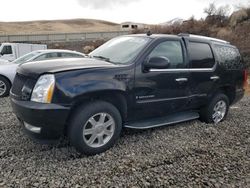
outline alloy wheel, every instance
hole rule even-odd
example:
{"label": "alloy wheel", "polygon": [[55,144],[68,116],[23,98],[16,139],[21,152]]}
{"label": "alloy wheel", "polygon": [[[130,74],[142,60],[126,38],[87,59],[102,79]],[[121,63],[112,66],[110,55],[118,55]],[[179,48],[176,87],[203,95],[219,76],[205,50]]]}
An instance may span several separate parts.
{"label": "alloy wheel", "polygon": [[7,87],[5,83],[6,82],[4,82],[0,80],[0,96],[4,95],[5,91],[6,92]]}
{"label": "alloy wheel", "polygon": [[115,122],[113,118],[110,114],[106,113],[102,112],[104,113],[98,113],[89,118],[85,124],[83,128],[83,137],[84,141],[87,145],[91,147],[96,148],[103,146],[107,143],[108,143],[111,138],[113,137],[115,130]]}
{"label": "alloy wheel", "polygon": [[221,100],[219,101],[218,101],[214,107],[213,111],[214,113],[212,115],[213,120],[215,123],[219,123],[225,116],[226,115],[227,105],[225,101]]}

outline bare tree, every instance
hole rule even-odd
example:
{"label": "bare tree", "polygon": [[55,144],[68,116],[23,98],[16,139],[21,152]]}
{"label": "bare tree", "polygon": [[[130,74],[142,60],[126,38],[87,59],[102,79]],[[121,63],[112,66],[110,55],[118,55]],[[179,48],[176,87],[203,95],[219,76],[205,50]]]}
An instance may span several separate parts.
{"label": "bare tree", "polygon": [[214,3],[210,3],[208,7],[204,9],[204,11],[207,15],[206,19],[204,20],[208,23],[212,25],[216,25],[221,27],[226,25],[228,22],[228,18],[230,11],[230,7],[228,5],[222,6],[221,6],[217,8]]}
{"label": "bare tree", "polygon": [[216,13],[216,7],[214,3],[210,3],[208,7],[204,9],[204,13],[205,13],[209,16],[215,15]]}
{"label": "bare tree", "polygon": [[214,3],[210,3],[208,7],[204,9],[204,13],[206,13],[208,17],[209,16],[220,16],[224,17],[229,15],[230,11],[230,9],[229,5],[221,6],[217,8]]}
{"label": "bare tree", "polygon": [[224,5],[226,6],[221,6],[217,9],[216,14],[220,16],[229,16],[230,12],[230,8],[229,5]]}

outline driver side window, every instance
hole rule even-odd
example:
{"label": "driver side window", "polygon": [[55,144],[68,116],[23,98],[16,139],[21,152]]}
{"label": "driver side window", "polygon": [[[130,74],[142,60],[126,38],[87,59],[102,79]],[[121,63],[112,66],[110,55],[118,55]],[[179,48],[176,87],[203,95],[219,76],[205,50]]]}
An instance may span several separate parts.
{"label": "driver side window", "polygon": [[12,47],[10,46],[4,46],[1,53],[4,55],[12,54]]}
{"label": "driver side window", "polygon": [[185,62],[184,61],[182,46],[180,41],[164,41],[156,46],[151,53],[150,52],[149,58],[163,56],[169,59],[170,61],[170,67],[168,68],[172,69],[185,68],[186,66]]}

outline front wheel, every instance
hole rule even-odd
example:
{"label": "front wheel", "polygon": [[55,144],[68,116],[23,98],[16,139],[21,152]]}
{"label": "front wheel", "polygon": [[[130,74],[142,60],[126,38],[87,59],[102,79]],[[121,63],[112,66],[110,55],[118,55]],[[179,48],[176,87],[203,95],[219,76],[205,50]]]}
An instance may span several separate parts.
{"label": "front wheel", "polygon": [[216,95],[215,95],[209,104],[201,110],[200,115],[201,120],[206,122],[207,123],[214,123],[216,124],[222,121],[226,118],[228,112],[229,106],[229,100],[227,96],[221,93],[220,93]]}
{"label": "front wheel", "polygon": [[1,76],[0,77],[0,97],[4,97],[8,96],[10,91],[11,85],[9,81],[5,78]]}
{"label": "front wheel", "polygon": [[121,116],[119,112],[116,107],[109,103],[102,101],[98,101],[84,105],[77,110],[75,115],[72,117],[71,122],[69,126],[69,138],[72,145],[81,153],[89,155],[94,155],[105,151],[114,145],[118,138],[119,138],[122,127],[122,123]]}

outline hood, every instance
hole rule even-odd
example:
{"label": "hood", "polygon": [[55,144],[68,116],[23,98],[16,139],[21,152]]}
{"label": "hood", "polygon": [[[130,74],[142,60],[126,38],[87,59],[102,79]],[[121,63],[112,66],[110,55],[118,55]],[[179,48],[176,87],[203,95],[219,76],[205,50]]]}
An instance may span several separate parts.
{"label": "hood", "polygon": [[10,64],[10,62],[8,60],[0,59],[0,65],[5,64]]}
{"label": "hood", "polygon": [[11,70],[12,69],[16,70],[16,69],[18,66],[18,64],[13,63],[9,63],[1,64],[0,62],[0,72],[4,72],[3,71],[5,72],[7,70]]}
{"label": "hood", "polygon": [[66,59],[62,59],[50,60],[43,61],[31,62],[25,63],[19,66],[17,72],[25,75],[35,77],[44,73],[53,73],[65,71],[95,68],[110,68],[118,66],[108,62],[91,58],[70,58]]}
{"label": "hood", "polygon": [[18,66],[20,64],[11,63],[13,62],[9,62],[1,63],[0,61],[0,66],[1,68],[6,67]]}
{"label": "hood", "polygon": [[10,63],[6,63],[8,64],[0,64],[0,75],[2,75],[6,77],[12,82],[13,82],[16,72],[16,70],[18,66],[18,64]]}

